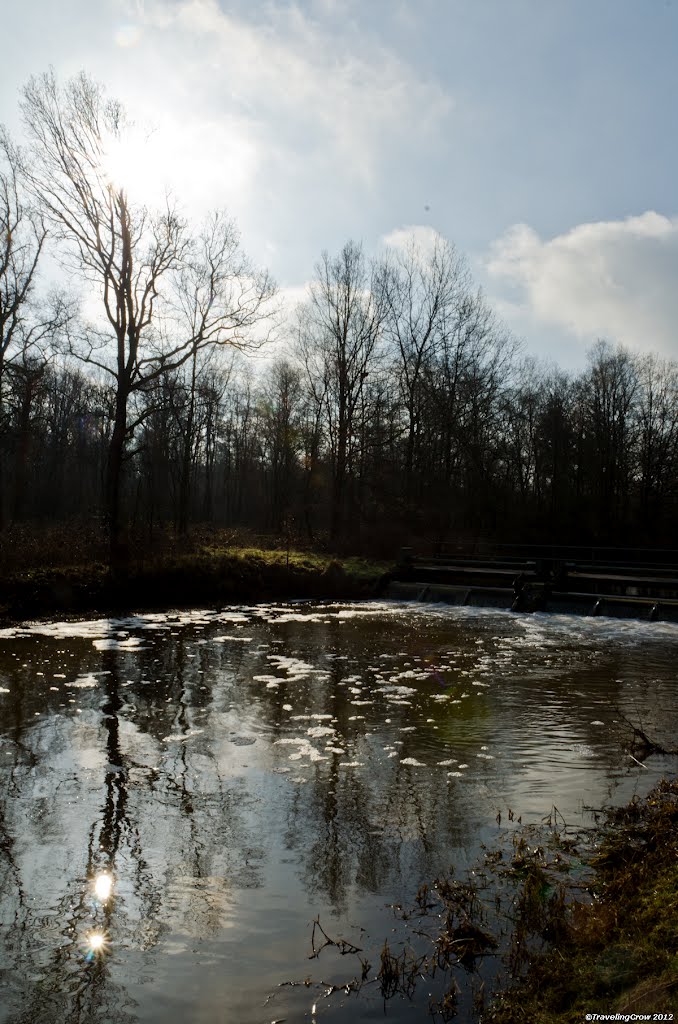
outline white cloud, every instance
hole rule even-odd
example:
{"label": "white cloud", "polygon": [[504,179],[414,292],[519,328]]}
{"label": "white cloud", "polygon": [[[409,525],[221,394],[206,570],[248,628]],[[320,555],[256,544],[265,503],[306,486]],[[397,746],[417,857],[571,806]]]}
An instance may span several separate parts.
{"label": "white cloud", "polygon": [[198,219],[213,207],[225,207],[242,229],[244,248],[260,263],[268,265],[282,285],[296,285],[308,278],[322,249],[336,252],[348,237],[374,239],[385,223],[408,223],[424,201],[412,198],[430,192],[439,151],[452,134],[453,97],[407,49],[399,49],[382,25],[365,16],[360,0],[309,0],[303,4],[263,0],[104,0],[98,5],[72,0],[68,18],[57,18],[47,0],[36,0],[50,31],[34,36],[34,20],[19,6],[13,16],[16,29],[31,39],[31,47],[18,47],[0,69],[0,119],[21,136],[16,99],[28,75],[53,65],[61,82],[84,69],[123,102],[138,128],[131,145],[111,158],[111,172],[127,184],[131,201],[157,205],[169,189],[188,220]]}
{"label": "white cloud", "polygon": [[381,244],[385,246],[405,252],[412,246],[422,254],[424,258],[429,257],[437,245],[444,241],[439,232],[430,225],[410,225],[394,229],[382,237]]}
{"label": "white cloud", "polygon": [[349,18],[339,35],[318,21],[304,15],[296,5],[267,8],[266,19],[250,20],[223,10],[215,0],[180,0],[174,4],[152,0],[143,7],[125,9],[126,20],[116,33],[117,46],[135,47],[144,86],[137,75],[120,84],[136,94],[129,105],[137,107],[140,98],[152,109],[172,109],[177,135],[191,132],[183,147],[183,162],[200,157],[202,166],[215,157],[214,148],[205,155],[198,143],[212,136],[217,117],[229,127],[218,145],[223,158],[228,160],[231,144],[249,149],[248,178],[265,163],[277,170],[340,176],[345,183],[376,184],[378,166],[392,143],[417,145],[451,108],[451,100],[440,87],[426,82],[389,50],[372,41],[368,46]]}
{"label": "white cloud", "polygon": [[486,265],[490,276],[516,286],[520,297],[520,312],[538,323],[564,328],[581,339],[591,341],[603,336],[641,350],[655,350],[674,357],[678,355],[678,217],[670,218],[652,211],[623,220],[580,224],[566,233],[545,241],[527,224],[517,224],[493,243]]}

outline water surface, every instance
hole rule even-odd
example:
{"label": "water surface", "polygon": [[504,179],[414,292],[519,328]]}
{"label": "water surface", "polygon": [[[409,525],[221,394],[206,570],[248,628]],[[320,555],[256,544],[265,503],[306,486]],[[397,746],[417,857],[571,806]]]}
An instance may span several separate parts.
{"label": "water surface", "polygon": [[[28,624],[0,631],[0,1022],[190,1022],[353,1021],[383,1018],[383,1003],[374,985],[358,996],[325,995],[331,983],[350,977],[355,967],[330,950],[309,961],[312,920],[318,915],[328,933],[355,942],[374,964],[384,939],[402,941],[391,904],[411,901],[420,883],[452,868],[459,874],[477,862],[482,844],[499,839],[498,813],[537,823],[555,806],[568,823],[589,823],[591,809],[644,792],[673,764],[657,757],[641,768],[623,750],[628,716],[666,746],[676,732],[678,628],[669,624],[515,614],[490,610],[374,602],[363,604],[290,604],[151,614],[84,622]],[[386,1010],[391,1021],[425,1020],[429,985],[411,1002],[395,999]]]}

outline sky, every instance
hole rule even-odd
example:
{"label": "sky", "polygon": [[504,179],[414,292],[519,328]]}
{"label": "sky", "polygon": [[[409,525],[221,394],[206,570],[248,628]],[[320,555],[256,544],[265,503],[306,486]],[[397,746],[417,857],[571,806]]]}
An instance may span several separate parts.
{"label": "sky", "polygon": [[29,76],[53,68],[62,80],[83,69],[124,102],[139,131],[136,145],[120,155],[120,172],[132,193],[153,204],[169,186],[188,216],[198,218],[215,207],[225,208],[238,224],[247,253],[270,269],[290,303],[301,298],[322,251],[337,252],[348,238],[360,240],[369,256],[412,232],[424,241],[439,233],[467,257],[474,279],[512,332],[524,340],[525,351],[567,369],[579,369],[596,338],[678,359],[678,0],[210,0],[30,0],[5,6],[2,21],[6,44],[0,69],[0,120],[20,139],[19,95]]}

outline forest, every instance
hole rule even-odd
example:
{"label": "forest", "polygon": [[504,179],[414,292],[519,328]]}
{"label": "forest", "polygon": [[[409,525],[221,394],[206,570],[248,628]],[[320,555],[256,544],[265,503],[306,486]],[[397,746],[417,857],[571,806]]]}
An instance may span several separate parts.
{"label": "forest", "polygon": [[19,147],[4,130],[0,138],[0,529],[62,525],[66,530],[106,529],[114,552],[122,552],[128,534],[147,539],[169,527],[181,536],[196,526],[240,527],[325,550],[392,558],[400,545],[471,544],[481,537],[499,542],[598,543],[633,546],[671,546],[678,503],[678,363],[599,340],[589,349],[587,366],[573,374],[524,354],[524,344],[507,330],[473,281],[465,257],[447,240],[366,254],[360,241],[348,240],[339,252],[320,254],[304,301],[292,310],[282,305],[270,275],[247,260],[234,222],[219,210],[195,228],[169,198],[157,212],[138,206],[107,170],[106,155],[126,129],[125,111],[83,73],[62,86],[51,72],[30,80],[21,100],[26,143]]}

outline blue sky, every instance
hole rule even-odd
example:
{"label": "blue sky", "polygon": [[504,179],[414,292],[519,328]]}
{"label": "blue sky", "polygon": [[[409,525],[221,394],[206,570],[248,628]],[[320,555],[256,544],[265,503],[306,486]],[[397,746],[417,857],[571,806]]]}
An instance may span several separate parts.
{"label": "blue sky", "polygon": [[292,302],[301,295],[322,249],[337,250],[349,236],[362,239],[369,254],[410,228],[423,238],[437,230],[468,257],[474,276],[513,331],[525,339],[527,351],[572,368],[583,364],[587,347],[599,336],[678,359],[678,220],[677,183],[678,4],[666,0],[301,0],[297,3],[219,0],[35,0],[10,6],[2,18],[9,51],[0,69],[0,120],[18,132],[18,94],[29,75],[53,66],[61,77],[85,69],[123,100],[140,125],[155,129],[150,141],[127,154],[124,170],[130,188],[150,202],[168,184],[191,215],[222,205],[239,221],[246,250],[271,269]]}

